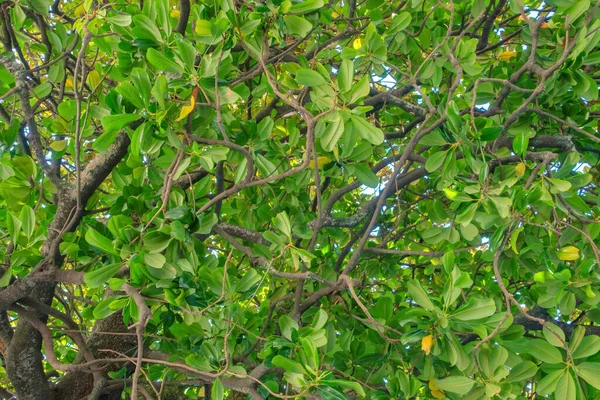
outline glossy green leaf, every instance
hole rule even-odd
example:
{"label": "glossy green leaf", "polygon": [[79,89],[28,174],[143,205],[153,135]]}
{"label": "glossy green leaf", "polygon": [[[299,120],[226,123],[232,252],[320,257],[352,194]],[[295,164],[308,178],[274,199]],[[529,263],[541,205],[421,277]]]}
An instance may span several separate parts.
{"label": "glossy green leaf", "polygon": [[287,28],[290,34],[300,37],[304,37],[312,30],[313,26],[311,23],[304,18],[294,15],[287,15],[283,17],[283,18]]}
{"label": "glossy green leaf", "polygon": [[151,65],[155,67],[159,71],[164,72],[179,73],[183,73],[183,69],[180,64],[173,60],[168,58],[167,56],[153,48],[149,48],[146,54],[148,60]]}
{"label": "glossy green leaf", "polygon": [[92,288],[96,288],[101,286],[105,284],[121,269],[122,265],[121,263],[117,263],[113,264],[110,264],[90,272],[86,272],[84,275],[84,280],[86,284]]}
{"label": "glossy green leaf", "polygon": [[429,297],[418,281],[414,280],[410,280],[407,286],[408,292],[415,302],[425,309],[431,311],[435,308]]}
{"label": "glossy green leaf", "polygon": [[93,228],[89,228],[85,234],[85,239],[88,244],[95,247],[105,253],[108,253],[119,257],[119,252],[115,248],[113,242],[97,231]]}
{"label": "glossy green leaf", "polygon": [[470,391],[473,386],[475,382],[467,377],[459,376],[452,376],[442,379],[435,379],[435,385],[441,389],[447,391],[461,395],[464,395]]}
{"label": "glossy green leaf", "polygon": [[324,4],[323,0],[305,0],[300,2],[293,5],[290,9],[290,13],[297,14],[305,14],[313,12],[322,8]]}
{"label": "glossy green leaf", "polygon": [[211,387],[211,399],[219,400],[223,400],[224,398],[224,387],[219,377],[213,383]]}
{"label": "glossy green leaf", "polygon": [[595,388],[600,390],[600,363],[584,362],[575,367],[575,370],[578,376],[580,377]]}
{"label": "glossy green leaf", "polygon": [[308,69],[304,68],[296,71],[296,82],[301,85],[308,86],[315,86],[327,84],[329,83],[324,79],[322,75],[315,71]]}
{"label": "glossy green leaf", "polygon": [[529,349],[528,352],[536,358],[544,362],[555,364],[556,363],[563,363],[563,358],[559,350],[546,341],[539,339],[535,339],[530,341]]}

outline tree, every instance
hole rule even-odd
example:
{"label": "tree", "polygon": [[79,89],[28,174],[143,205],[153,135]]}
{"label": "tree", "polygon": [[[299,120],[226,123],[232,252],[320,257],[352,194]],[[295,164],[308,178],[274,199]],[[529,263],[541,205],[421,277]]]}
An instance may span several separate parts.
{"label": "tree", "polygon": [[0,273],[0,334],[5,398],[32,399],[210,398],[407,399],[447,398],[454,399],[597,398],[600,394],[600,195],[600,148],[598,90],[600,78],[600,2],[585,0],[354,1],[228,0],[76,1],[16,0],[0,2],[0,228],[3,264]]}

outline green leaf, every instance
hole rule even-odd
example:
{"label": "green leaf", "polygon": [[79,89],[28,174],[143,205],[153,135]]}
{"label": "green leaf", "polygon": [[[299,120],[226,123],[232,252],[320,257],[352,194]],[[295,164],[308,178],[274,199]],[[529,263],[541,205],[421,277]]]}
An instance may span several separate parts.
{"label": "green leaf", "polygon": [[585,362],[576,366],[575,368],[577,375],[583,379],[595,388],[600,390],[600,363]]}
{"label": "green leaf", "polygon": [[268,231],[264,231],[262,235],[264,239],[265,239],[270,242],[279,245],[283,245],[285,244],[280,236],[275,233],[276,232]]}
{"label": "green leaf", "polygon": [[510,215],[510,210],[512,205],[512,201],[510,198],[502,197],[490,197],[490,199],[494,205],[497,210],[500,217],[503,218],[508,218]]}
{"label": "green leaf", "polygon": [[239,366],[231,366],[228,368],[228,372],[235,375],[238,378],[243,378],[247,376],[247,372],[245,368],[241,366],[237,365]]}
{"label": "green leaf", "polygon": [[496,139],[499,137],[502,130],[502,127],[497,126],[495,127],[489,127],[482,129],[480,139],[483,141],[491,141]]}
{"label": "green leaf", "polygon": [[306,37],[313,27],[311,23],[304,18],[298,16],[292,15],[287,15],[283,17],[283,18],[287,28],[290,34],[301,38]]}
{"label": "green leaf", "polygon": [[95,151],[100,152],[104,152],[114,143],[118,133],[118,131],[112,131],[106,132],[100,135],[94,142],[92,147]]}
{"label": "green leaf", "polygon": [[365,392],[361,384],[357,382],[337,379],[332,379],[330,380],[323,380],[322,383],[329,386],[335,386],[341,388],[347,388],[352,390],[356,392],[360,396],[366,396]]}
{"label": "green leaf", "polygon": [[358,164],[353,166],[354,168],[354,174],[357,178],[360,183],[369,187],[374,188],[378,186],[379,180],[376,174],[371,170],[367,164]]}
{"label": "green leaf", "polygon": [[140,91],[134,87],[130,82],[126,81],[120,84],[115,90],[115,91],[123,96],[127,100],[137,108],[140,109],[146,108],[144,102],[140,96]]}
{"label": "green leaf", "polygon": [[559,369],[561,370],[556,370],[551,372],[541,379],[538,384],[536,393],[541,395],[545,395],[550,394],[554,392],[559,381],[563,374],[563,369]]}
{"label": "green leaf", "polygon": [[87,243],[93,246],[106,253],[112,254],[119,257],[119,252],[115,248],[113,242],[101,234],[93,228],[89,228],[85,234],[85,239]]}
{"label": "green leaf", "polygon": [[312,12],[318,10],[324,6],[323,0],[308,0],[295,4],[290,8],[289,12],[293,14],[304,14]]}
{"label": "green leaf", "polygon": [[401,31],[405,29],[409,26],[412,21],[412,17],[410,13],[406,11],[404,11],[393,17],[392,22],[389,29],[393,29],[397,32]]}
{"label": "green leaf", "polygon": [[568,14],[570,23],[574,22],[590,8],[590,0],[578,0],[573,2],[573,5],[565,12]]}
{"label": "green leaf", "polygon": [[559,350],[551,345],[547,341],[539,339],[534,339],[529,342],[529,348],[528,352],[536,358],[544,362],[553,364],[562,363],[563,359],[561,354]]}
{"label": "green leaf", "polygon": [[96,288],[101,286],[105,284],[119,271],[122,266],[122,263],[116,263],[114,264],[110,264],[93,271],[84,273],[84,279],[85,283],[91,288]]}
{"label": "green leaf", "polygon": [[600,337],[591,335],[589,336],[585,336],[581,341],[581,342],[573,352],[571,357],[574,359],[579,359],[589,357],[600,353]]}
{"label": "green leaf", "polygon": [[10,283],[12,276],[13,276],[12,271],[12,266],[9,266],[3,273],[1,277],[0,278],[0,288],[2,288],[7,287]]}
{"label": "green leaf", "polygon": [[292,338],[292,329],[298,330],[299,328],[298,323],[290,317],[287,315],[283,315],[279,320],[279,324],[282,335],[289,340],[293,339]]}
{"label": "green leaf", "polygon": [[[569,343],[569,348],[573,354],[577,349],[578,349],[585,335],[585,329],[583,326],[579,325],[573,330]],[[571,356],[573,355],[572,353]]]}
{"label": "green leaf", "polygon": [[565,335],[561,328],[547,321],[543,328],[543,334],[545,339],[551,344],[557,347],[564,347],[565,341]]}
{"label": "green leaf", "polygon": [[156,81],[151,91],[152,95],[159,104],[161,108],[165,109],[165,99],[168,92],[168,88],[166,78],[164,75],[159,75],[156,79]]}
{"label": "green leaf", "polygon": [[258,137],[262,140],[267,140],[271,135],[274,126],[274,122],[271,117],[266,117],[259,123],[257,127],[257,131]]}
{"label": "green leaf", "polygon": [[95,319],[103,319],[113,314],[120,310],[114,307],[112,308],[110,307],[113,302],[124,298],[127,296],[119,295],[114,295],[116,296],[111,296],[103,300],[95,306],[93,311],[93,315]]}
{"label": "green leaf", "polygon": [[329,317],[328,316],[327,312],[322,309],[319,309],[315,315],[312,322],[311,326],[314,330],[318,330],[324,327],[324,326],[327,322]]}
{"label": "green leaf", "polygon": [[28,0],[26,4],[27,4],[35,11],[45,16],[47,16],[48,15],[49,7],[51,3],[49,0]]}
{"label": "green leaf", "polygon": [[211,233],[213,228],[218,222],[218,218],[214,212],[209,214],[204,214],[199,217],[199,223],[196,232],[202,235],[206,235]]}
{"label": "green leaf", "polygon": [[447,118],[454,133],[459,133],[462,129],[462,122],[459,108],[453,100],[448,103],[448,107]]}
{"label": "green leaf", "polygon": [[289,372],[300,374],[304,374],[306,372],[300,363],[280,355],[276,355],[272,360],[273,364]]}
{"label": "green leaf", "polygon": [[322,75],[315,71],[305,68],[301,68],[296,73],[296,82],[301,85],[308,86],[315,86],[327,84],[329,83],[324,79]]}
{"label": "green leaf", "polygon": [[36,220],[35,213],[32,208],[28,205],[24,205],[21,210],[19,219],[21,223],[21,227],[23,231],[28,239],[32,236],[35,228]]}
{"label": "green leaf", "polygon": [[151,65],[152,65],[160,71],[165,72],[179,73],[183,73],[183,68],[175,61],[170,59],[162,53],[158,51],[153,48],[149,48],[146,54],[146,56]]}
{"label": "green leaf", "polygon": [[452,376],[442,379],[435,379],[435,385],[442,390],[450,392],[459,394],[460,395],[464,395],[470,391],[473,386],[475,382],[471,379],[461,376]]}
{"label": "green leaf", "polygon": [[569,181],[553,178],[545,178],[551,183],[552,187],[551,193],[562,192],[564,192],[569,190],[572,186],[570,182]]}
{"label": "green leaf", "polygon": [[6,222],[7,230],[13,242],[17,242],[19,233],[21,229],[22,225],[20,219],[15,217],[12,213],[8,212],[6,214]]}
{"label": "green leaf", "polygon": [[343,133],[345,128],[343,119],[339,113],[335,113],[336,117],[334,117],[320,136],[321,145],[325,151],[331,152],[337,144]]}
{"label": "green leaf", "polygon": [[507,381],[512,383],[517,382],[522,382],[532,377],[537,373],[538,369],[537,365],[531,361],[527,360],[514,366],[511,370],[507,378]]}
{"label": "green leaf", "polygon": [[353,85],[349,92],[349,103],[355,103],[360,99],[368,95],[370,91],[370,84],[367,75],[364,75],[357,83]]}
{"label": "green leaf", "polygon": [[374,145],[378,145],[383,143],[384,139],[384,135],[382,130],[376,127],[363,118],[352,114],[350,121],[351,120],[354,130],[358,132],[359,135],[370,143]]}
{"label": "green leaf", "polygon": [[565,369],[563,375],[559,380],[557,386],[555,394],[555,399],[568,400],[576,400],[577,396],[577,392],[575,382],[569,370],[570,369]]}
{"label": "green leaf", "polygon": [[165,256],[160,253],[147,253],[145,254],[144,255],[144,259],[147,265],[153,268],[159,269],[163,267],[166,262],[166,260]]}
{"label": "green leaf", "polygon": [[101,118],[102,126],[104,130],[104,134],[107,134],[118,131],[141,118],[139,115],[131,114],[118,114],[116,115],[111,115],[105,116]]}
{"label": "green leaf", "polygon": [[286,212],[284,211],[276,215],[273,221],[274,226],[276,227],[289,238],[290,242],[292,240],[291,229],[291,224],[288,216]]}
{"label": "green leaf", "polygon": [[257,284],[262,280],[261,276],[258,274],[254,268],[250,268],[246,273],[242,279],[237,283],[236,287],[236,291],[242,293],[247,291],[253,287]]}
{"label": "green leaf", "polygon": [[177,43],[177,47],[179,51],[178,55],[179,57],[190,72],[194,71],[196,55],[196,48],[190,43],[186,40],[179,40]]}
{"label": "green leaf", "polygon": [[426,146],[444,146],[448,144],[447,140],[443,137],[439,131],[440,130],[434,130],[434,131],[424,136],[419,142],[419,144]]}
{"label": "green leaf", "polygon": [[429,297],[425,291],[417,280],[413,279],[408,282],[407,286],[407,290],[410,295],[414,300],[415,302],[425,309],[429,311],[433,311],[434,306]]}
{"label": "green leaf", "polygon": [[353,61],[345,59],[342,62],[338,71],[336,80],[337,80],[338,89],[341,91],[346,91],[351,89],[353,84],[354,76],[354,65]]}
{"label": "green leaf", "polygon": [[461,309],[452,315],[452,318],[464,321],[474,320],[488,317],[494,314],[496,310],[496,306],[494,300],[489,298],[481,299],[476,297],[472,297]]}
{"label": "green leaf", "polygon": [[219,377],[213,382],[211,390],[211,399],[218,400],[223,400],[224,398],[224,387]]}
{"label": "green leaf", "polygon": [[343,394],[329,386],[318,386],[316,390],[323,400],[347,400],[348,398]]}
{"label": "green leaf", "polygon": [[50,94],[53,88],[51,83],[49,82],[45,82],[35,87],[33,91],[35,95],[39,98],[44,98]]}
{"label": "green leaf", "polygon": [[447,151],[438,151],[428,157],[426,162],[425,165],[426,170],[431,173],[439,169],[446,159]]}
{"label": "green leaf", "polygon": [[162,39],[160,31],[156,25],[151,19],[146,16],[142,14],[135,14],[132,19],[135,25],[132,31],[136,36],[137,38],[142,39],[152,40],[161,43]]}
{"label": "green leaf", "polygon": [[516,154],[522,157],[525,157],[529,144],[530,133],[528,132],[522,132],[518,134],[517,134],[513,140],[513,149]]}
{"label": "green leaf", "polygon": [[107,16],[106,19],[110,22],[118,26],[127,26],[131,25],[132,21],[132,19],[131,15],[127,14],[115,14],[113,15]]}

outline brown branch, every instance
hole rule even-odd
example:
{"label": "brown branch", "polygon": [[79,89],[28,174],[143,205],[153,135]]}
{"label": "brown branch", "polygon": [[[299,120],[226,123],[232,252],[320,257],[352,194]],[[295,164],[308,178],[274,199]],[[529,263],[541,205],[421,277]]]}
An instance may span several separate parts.
{"label": "brown branch", "polygon": [[126,283],[122,287],[123,291],[133,299],[138,309],[138,320],[135,324],[138,344],[137,355],[134,374],[133,376],[132,391],[131,399],[137,399],[138,381],[142,365],[144,348],[144,331],[147,323],[151,316],[150,310],[146,304],[145,300],[138,290]]}
{"label": "brown branch", "polygon": [[180,13],[178,23],[176,28],[173,32],[179,33],[185,36],[185,32],[187,28],[190,12],[191,11],[190,0],[179,0],[179,9]]}

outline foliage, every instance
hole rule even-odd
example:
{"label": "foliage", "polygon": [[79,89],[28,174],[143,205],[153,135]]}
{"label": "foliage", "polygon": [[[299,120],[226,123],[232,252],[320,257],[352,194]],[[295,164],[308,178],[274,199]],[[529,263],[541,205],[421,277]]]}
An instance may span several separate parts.
{"label": "foliage", "polygon": [[5,387],[22,399],[138,398],[234,398],[239,392],[252,398],[393,399],[400,398],[523,399],[527,398],[592,399],[600,395],[599,157],[600,3],[583,0],[356,1],[226,0],[77,1],[17,0],[0,2],[2,52],[0,73],[0,232],[3,245],[0,302]]}

